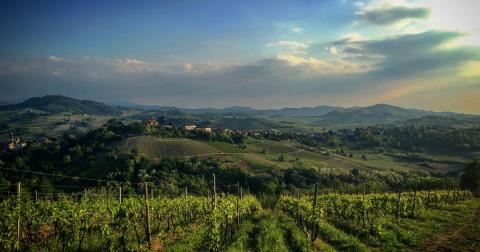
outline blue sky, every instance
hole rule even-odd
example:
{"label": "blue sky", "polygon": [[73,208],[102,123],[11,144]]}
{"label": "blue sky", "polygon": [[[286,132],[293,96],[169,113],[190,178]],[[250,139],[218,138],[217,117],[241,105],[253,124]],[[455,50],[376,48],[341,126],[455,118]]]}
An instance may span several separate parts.
{"label": "blue sky", "polygon": [[312,106],[324,104],[347,106],[387,103],[407,107],[480,113],[480,23],[474,11],[480,4],[467,0],[452,1],[442,0],[390,0],[268,1],[1,1],[0,9],[0,100],[14,100],[46,94],[60,94],[103,101],[128,101],[147,104],[173,105],[187,107],[222,107],[234,105],[244,105],[264,108],[294,106]]}

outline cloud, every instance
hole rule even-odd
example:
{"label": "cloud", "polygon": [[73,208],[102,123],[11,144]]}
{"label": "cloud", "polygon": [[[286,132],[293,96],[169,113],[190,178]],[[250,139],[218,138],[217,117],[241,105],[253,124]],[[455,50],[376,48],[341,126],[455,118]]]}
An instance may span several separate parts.
{"label": "cloud", "polygon": [[295,27],[291,28],[291,31],[297,33],[299,33],[303,31],[303,28],[299,27]]}
{"label": "cloud", "polygon": [[330,47],[329,51],[330,51],[331,54],[336,55],[338,54],[337,48],[335,47]]}
{"label": "cloud", "polygon": [[406,102],[409,96],[421,93],[436,92],[430,96],[432,101],[444,96],[443,91],[461,85],[469,85],[471,90],[480,83],[480,73],[477,69],[480,63],[480,50],[476,47],[459,46],[446,48],[442,45],[463,37],[463,33],[438,31],[428,31],[423,33],[395,36],[368,40],[358,34],[351,34],[329,44],[328,51],[335,49],[339,52],[335,57],[325,56],[324,42],[318,55],[294,53],[298,51],[308,52],[317,45],[285,40],[272,43],[268,46],[280,50],[274,56],[251,62],[235,65],[212,61],[185,61],[172,64],[161,62],[150,62],[136,58],[109,59],[92,57],[74,58],[65,57],[60,61],[53,61],[47,58],[40,58],[9,60],[0,57],[0,99],[23,98],[46,94],[61,94],[84,98],[112,101],[124,100],[156,104],[181,106],[186,107],[244,105],[263,107],[277,107],[327,104],[338,105],[367,105],[380,102]]}
{"label": "cloud", "polygon": [[353,4],[355,7],[360,8],[365,6],[365,3],[360,1],[355,1]]}
{"label": "cloud", "polygon": [[363,73],[373,70],[373,66],[369,64],[364,64],[351,62],[346,60],[340,60],[326,61],[322,60],[312,57],[300,57],[293,55],[289,55],[281,54],[277,55],[277,59],[285,62],[292,66],[296,66],[301,71],[304,73],[304,77],[308,77],[326,75],[343,75]]}
{"label": "cloud", "polygon": [[288,40],[283,40],[272,43],[269,43],[265,45],[268,47],[272,47],[281,49],[281,50],[296,54],[306,54],[306,51],[309,47],[309,45],[301,42]]}
{"label": "cloud", "polygon": [[123,59],[118,59],[117,62],[117,69],[122,72],[133,72],[131,73],[140,72],[144,72],[153,71],[153,68],[147,63],[143,61],[136,59],[127,58]]}
{"label": "cloud", "polygon": [[363,9],[356,14],[361,20],[365,20],[371,23],[378,25],[390,25],[405,19],[422,19],[427,18],[430,12],[429,8],[416,7],[418,8],[409,8],[401,6],[394,7],[390,7],[371,9]]}
{"label": "cloud", "polygon": [[453,32],[430,31],[420,33],[396,36],[378,40],[362,41],[344,41],[343,44],[335,41],[336,46],[343,45],[343,53],[352,56],[368,56],[376,58],[378,67],[376,71],[371,73],[377,75],[387,78],[399,78],[414,75],[429,75],[441,74],[446,71],[454,72],[463,63],[472,60],[477,60],[480,56],[480,51],[474,47],[466,47],[442,48],[443,45],[463,36],[461,33]]}
{"label": "cloud", "polygon": [[64,59],[56,56],[51,55],[53,56],[48,56],[47,59],[51,61],[61,61]]}

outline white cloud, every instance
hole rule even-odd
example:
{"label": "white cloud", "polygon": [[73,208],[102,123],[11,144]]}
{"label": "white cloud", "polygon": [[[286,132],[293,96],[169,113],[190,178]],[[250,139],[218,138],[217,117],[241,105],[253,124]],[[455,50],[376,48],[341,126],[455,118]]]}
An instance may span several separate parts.
{"label": "white cloud", "polygon": [[291,28],[291,31],[294,32],[299,33],[303,31],[303,28],[299,27],[295,27]]}
{"label": "white cloud", "polygon": [[53,56],[48,56],[47,59],[51,61],[63,61],[63,58],[62,58],[55,56],[51,55]]}
{"label": "white cloud", "polygon": [[370,71],[376,68],[372,65],[368,64],[364,64],[352,62],[345,60],[340,60],[326,61],[312,57],[301,57],[293,55],[285,54],[277,54],[277,59],[284,61],[292,66],[300,67],[300,68],[308,77],[312,77],[320,75],[341,75],[363,73]]}
{"label": "white cloud", "polygon": [[387,26],[385,30],[373,30],[373,33],[380,33],[383,35],[393,35],[417,33],[423,32],[429,30],[436,30],[453,31],[465,33],[465,36],[456,41],[454,45],[469,45],[476,46],[480,44],[480,22],[478,22],[478,11],[480,8],[480,1],[472,0],[458,0],[454,1],[448,0],[372,0],[364,6],[359,8],[357,15],[361,15],[369,11],[380,9],[385,9],[397,7],[414,8],[425,8],[429,10],[428,17],[421,19],[417,19],[413,21],[408,19],[402,20],[397,23]]}
{"label": "white cloud", "polygon": [[355,7],[360,8],[366,5],[364,4],[366,3],[359,1],[355,1],[353,4]]}
{"label": "white cloud", "polygon": [[131,73],[142,72],[148,72],[153,70],[153,68],[147,63],[143,61],[137,59],[125,58],[126,59],[121,59],[117,60],[117,65],[116,63],[117,69],[121,72]]}
{"label": "white cloud", "polygon": [[451,31],[457,31],[465,33],[467,35],[458,42],[463,44],[476,45],[480,44],[480,23],[478,17],[478,11],[480,8],[480,1],[470,0],[458,0],[454,1],[448,0],[423,0],[418,3],[432,10],[429,19],[425,22],[426,29],[437,29]]}
{"label": "white cloud", "polygon": [[335,47],[330,47],[329,51],[330,51],[331,54],[336,55],[338,54],[337,48]]}
{"label": "white cloud", "polygon": [[294,54],[306,54],[306,50],[309,49],[309,45],[301,42],[288,40],[282,40],[280,41],[266,44],[267,47],[275,47],[282,50],[282,51]]}

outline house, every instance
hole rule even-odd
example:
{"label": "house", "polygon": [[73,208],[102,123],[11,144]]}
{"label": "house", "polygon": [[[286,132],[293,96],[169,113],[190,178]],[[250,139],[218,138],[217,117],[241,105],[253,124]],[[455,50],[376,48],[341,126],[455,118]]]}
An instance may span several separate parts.
{"label": "house", "polygon": [[233,133],[234,131],[230,129],[226,128],[224,130],[223,128],[223,133],[227,135],[229,135]]}
{"label": "house", "polygon": [[158,121],[153,117],[151,117],[151,118],[144,121],[143,122],[144,125],[154,127],[158,127],[160,125]]}
{"label": "house", "polygon": [[212,128],[208,127],[204,127],[200,128],[200,127],[195,129],[198,131],[208,132],[212,132]]}
{"label": "house", "polygon": [[195,130],[197,126],[195,125],[185,125],[184,128],[185,130],[190,131]]}
{"label": "house", "polygon": [[7,149],[11,151],[18,151],[26,147],[27,145],[27,143],[19,138],[15,140],[13,132],[11,132],[10,135],[10,141],[7,145]]}

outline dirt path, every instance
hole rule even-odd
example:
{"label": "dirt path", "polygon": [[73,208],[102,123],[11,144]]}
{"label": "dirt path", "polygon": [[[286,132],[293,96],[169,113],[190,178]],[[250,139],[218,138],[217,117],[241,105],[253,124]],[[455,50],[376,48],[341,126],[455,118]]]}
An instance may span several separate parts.
{"label": "dirt path", "polygon": [[480,206],[471,217],[470,219],[466,219],[465,223],[461,225],[452,228],[440,234],[437,234],[432,237],[424,242],[417,251],[476,251],[480,251]]}

